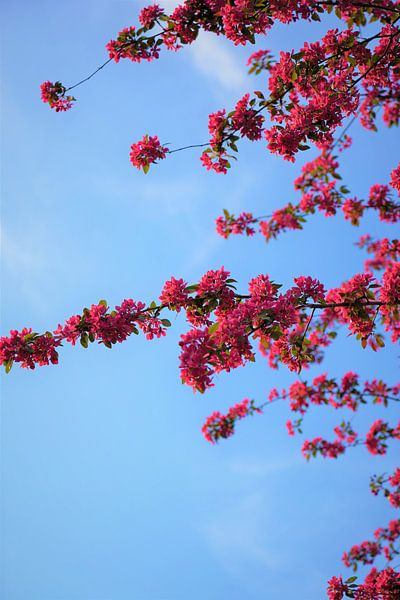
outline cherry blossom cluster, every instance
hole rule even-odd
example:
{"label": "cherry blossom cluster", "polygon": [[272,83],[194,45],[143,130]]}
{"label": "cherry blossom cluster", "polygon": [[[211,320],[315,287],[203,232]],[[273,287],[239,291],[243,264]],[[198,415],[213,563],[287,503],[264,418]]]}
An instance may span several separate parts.
{"label": "cherry blossom cluster", "polygon": [[256,99],[250,99],[250,94],[246,93],[240,101],[238,101],[234,110],[228,114],[223,110],[213,113],[209,117],[209,123],[208,128],[211,135],[210,143],[210,147],[206,149],[200,157],[203,165],[209,170],[213,170],[225,174],[230,167],[228,150],[237,152],[236,142],[243,136],[252,141],[261,139],[262,135],[262,129],[264,118],[260,113],[260,108],[255,109]]}
{"label": "cherry blossom cluster", "polygon": [[360,248],[365,249],[368,253],[373,255],[373,258],[367,259],[364,264],[365,271],[370,272],[374,270],[380,270],[385,269],[393,262],[399,261],[400,253],[400,241],[395,239],[391,240],[385,238],[378,240],[373,240],[369,234],[362,235],[356,244]]}
{"label": "cherry blossom cluster", "polygon": [[13,362],[20,363],[21,367],[33,369],[38,365],[58,364],[58,353],[56,349],[65,341],[74,345],[79,340],[84,349],[88,347],[89,342],[98,342],[109,348],[114,344],[122,342],[132,334],[138,334],[140,329],[148,339],[159,338],[166,335],[166,327],[170,327],[170,322],[166,319],[159,319],[159,310],[154,306],[147,307],[141,302],[136,302],[131,299],[123,300],[121,305],[110,311],[106,301],[102,300],[97,304],[93,304],[90,309],[84,308],[82,315],[74,315],[67,320],[64,325],[59,325],[55,331],[42,334],[35,333],[30,329],[24,328],[20,332],[12,330],[9,337],[0,338],[0,363],[4,365],[6,372],[10,372]]}
{"label": "cherry blossom cluster", "polygon": [[400,554],[395,548],[394,545],[400,536],[400,520],[396,519],[390,521],[386,528],[378,528],[374,533],[374,541],[364,541],[359,544],[353,545],[349,551],[344,553],[342,559],[346,567],[351,567],[355,571],[359,564],[367,565],[368,564],[373,564],[377,556],[383,554],[388,562],[392,561],[396,554]]}
{"label": "cherry blossom cluster", "polygon": [[371,478],[370,487],[372,492],[375,496],[382,492],[383,494],[394,508],[400,508],[400,468],[397,468],[392,475],[386,477],[385,474],[377,476],[376,475]]}
{"label": "cherry blossom cluster", "polygon": [[[209,116],[209,128],[211,135],[210,145],[200,157],[205,168],[225,173],[230,166],[230,152],[237,152],[236,142],[243,137],[252,140],[266,139],[269,150],[292,161],[298,151],[307,149],[309,141],[323,148],[332,143],[334,131],[346,118],[359,112],[361,123],[370,130],[375,128],[377,108],[383,106],[383,121],[389,126],[398,124],[400,113],[400,79],[397,66],[400,52],[398,20],[400,13],[397,2],[360,3],[354,2],[307,2],[303,0],[286,3],[274,0],[260,5],[254,0],[236,0],[232,2],[207,0],[187,0],[168,15],[156,4],[143,8],[138,16],[141,27],[131,26],[122,29],[116,39],[106,44],[110,60],[117,62],[124,58],[137,62],[158,59],[163,46],[171,51],[194,42],[200,29],[222,35],[236,44],[254,43],[255,35],[266,33],[276,22],[290,23],[299,19],[320,20],[325,13],[330,14],[335,6],[335,15],[345,23],[345,29],[329,29],[319,42],[305,43],[299,51],[282,52],[276,62],[268,50],[259,50],[251,55],[248,62],[252,73],[269,73],[268,94],[258,90],[252,97],[246,93],[231,113],[221,109]],[[368,20],[379,23],[378,32],[366,39],[360,31]],[[272,126],[264,130],[264,112],[268,112]],[[349,140],[344,138],[342,146],[349,145]],[[398,186],[395,172],[393,184]]]}
{"label": "cherry blossom cluster", "polygon": [[284,390],[280,393],[274,389],[273,393],[283,399],[287,397],[290,401],[290,410],[303,416],[311,405],[328,405],[335,409],[346,408],[354,412],[362,405],[371,400],[375,404],[380,404],[387,406],[390,401],[400,400],[400,384],[390,387],[381,380],[374,379],[361,384],[356,373],[349,371],[338,381],[333,378],[328,378],[326,374],[316,376],[310,384],[300,380],[294,382],[289,388],[288,393]]}
{"label": "cherry blossom cluster", "polygon": [[341,600],[344,598],[352,598],[356,600],[381,600],[385,599],[389,600],[397,598],[400,591],[400,573],[395,572],[390,566],[380,571],[373,567],[365,578],[363,583],[358,585],[354,582],[358,579],[354,576],[349,578],[345,581],[340,577],[333,577],[329,580],[327,593],[329,600]]}
{"label": "cherry blossom cluster", "polygon": [[262,413],[262,409],[255,406],[254,401],[245,398],[242,402],[238,403],[229,409],[226,415],[224,415],[217,411],[213,412],[207,419],[202,428],[202,433],[206,440],[212,443],[216,443],[221,438],[228,438],[234,434],[235,426],[236,421],[240,420],[247,416],[252,415],[255,413]]}
{"label": "cherry blossom cluster", "polygon": [[326,440],[319,436],[310,441],[305,440],[302,447],[302,454],[308,460],[312,457],[319,455],[330,458],[336,458],[345,452],[347,448],[361,444],[364,444],[370,453],[376,455],[382,455],[386,454],[388,440],[400,440],[400,421],[396,427],[391,427],[388,423],[378,419],[372,425],[367,433],[364,441],[357,438],[356,432],[354,431],[350,422],[342,422],[341,426],[335,427],[336,439],[331,442]]}
{"label": "cherry blossom cluster", "polygon": [[[268,241],[289,230],[298,230],[302,229],[308,215],[313,214],[318,210],[328,217],[333,216],[341,209],[345,218],[353,225],[358,226],[365,212],[369,210],[373,210],[378,212],[380,220],[389,223],[397,223],[400,219],[400,202],[393,198],[389,186],[376,184],[371,187],[368,198],[366,200],[348,197],[350,193],[345,185],[340,184],[341,177],[338,171],[339,164],[336,156],[332,155],[333,146],[332,144],[314,159],[306,163],[302,168],[302,173],[294,182],[294,188],[302,193],[300,201],[296,204],[290,203],[274,211],[268,218],[262,217],[255,217],[250,213],[242,213],[238,218],[226,211],[216,221],[217,233],[225,238],[232,234],[239,234],[254,235],[254,223],[259,223],[259,231]],[[249,230],[242,225],[244,214],[247,222],[253,226]]]}
{"label": "cherry blossom cluster", "polygon": [[246,234],[247,236],[251,236],[255,234],[255,230],[252,225],[257,222],[257,221],[250,212],[243,212],[237,217],[230,213],[225,208],[224,212],[224,216],[221,216],[216,219],[216,230],[219,235],[226,239],[232,234]]}
{"label": "cherry blossom cluster", "polygon": [[[303,418],[311,405],[323,405],[338,409],[346,408],[355,413],[360,406],[370,403],[386,407],[391,402],[400,401],[400,384],[389,386],[381,380],[375,379],[360,384],[358,374],[350,371],[341,378],[340,382],[323,374],[313,378],[311,385],[299,379],[291,385],[288,390],[283,389],[279,392],[275,387],[270,391],[267,401],[258,407],[259,411],[272,402],[289,400],[290,410],[301,415],[296,421],[288,420],[286,424],[289,436],[293,436],[297,432],[302,434],[302,426]],[[335,458],[344,452],[346,447],[363,443],[372,454],[384,453],[387,438],[398,438],[398,428],[391,428],[381,421],[377,421],[371,426],[365,441],[359,440],[350,422],[343,421],[340,425],[334,428],[336,438],[334,442],[328,442],[320,437],[310,441],[306,441],[303,446],[303,454],[307,459],[318,454]],[[215,413],[208,418],[203,430],[207,430],[209,423],[217,422],[223,417],[219,414]],[[390,480],[379,479],[376,483],[376,489],[386,481],[390,481],[394,486],[400,474],[396,472]],[[234,426],[229,429],[229,436],[234,434]],[[396,493],[393,493],[393,502],[397,498]],[[251,413],[243,413],[242,418]]]}
{"label": "cherry blossom cluster", "polygon": [[[248,93],[237,105],[232,114],[222,110],[210,115],[209,128],[211,135],[210,146],[201,157],[203,164],[208,168],[225,174],[230,165],[228,151],[237,151],[236,143],[242,136],[254,141],[265,137],[270,151],[281,155],[292,162],[298,150],[308,150],[307,142],[312,142],[325,151],[333,142],[333,135],[337,127],[341,126],[345,118],[360,112],[361,124],[370,129],[375,128],[375,112],[378,105],[383,104],[383,120],[388,125],[398,124],[400,112],[400,88],[398,71],[395,66],[398,62],[400,30],[393,25],[384,25],[380,33],[366,39],[361,37],[360,31],[352,28],[345,31],[329,30],[319,43],[305,43],[299,52],[281,52],[279,61],[275,62],[271,60],[268,52],[259,51],[250,57],[251,71],[257,73],[264,70],[269,72],[268,88],[269,96],[260,91],[255,92],[251,99]],[[263,120],[260,113],[268,111],[273,126],[263,130]],[[346,208],[349,216],[355,211],[354,220],[357,220],[357,205],[348,204]],[[350,145],[351,139],[344,136],[340,150]],[[362,86],[364,99],[361,104],[358,83]],[[368,43],[378,41],[375,47],[369,48]],[[245,108],[237,119],[240,107]]]}
{"label": "cherry blossom cluster", "polygon": [[[75,315],[54,331],[39,335],[30,330],[14,331],[7,337],[0,338],[0,362],[9,370],[15,361],[26,367],[57,362],[57,348],[64,342],[75,344],[79,338],[83,346],[96,340],[107,346],[124,341],[130,335],[142,330],[148,339],[164,336],[167,319],[159,319],[162,310],[180,311],[184,309],[190,329],[180,337],[180,364],[182,380],[194,389],[203,392],[212,385],[214,375],[223,371],[229,371],[256,359],[252,340],[258,343],[260,352],[267,357],[272,367],[277,367],[280,361],[292,370],[299,371],[311,362],[318,362],[323,358],[322,350],[334,340],[337,323],[344,324],[364,343],[367,335],[372,336],[377,325],[376,313],[378,308],[383,314],[382,321],[386,329],[397,335],[399,298],[398,269],[394,274],[392,264],[380,283],[371,276],[357,275],[340,287],[326,292],[320,282],[310,277],[301,276],[294,279],[294,285],[282,294],[279,285],[271,281],[267,275],[260,275],[249,282],[247,295],[236,293],[235,281],[224,268],[208,271],[197,284],[188,285],[181,279],[172,278],[165,284],[160,297],[162,304],[157,306],[153,301],[149,306],[129,299],[122,302],[121,306],[110,312],[105,300],[84,310],[82,315]],[[310,309],[320,311],[320,317],[313,322],[308,313]],[[384,345],[379,332],[373,337],[379,347]]]}
{"label": "cherry blossom cluster", "polygon": [[400,196],[400,162],[399,165],[392,171],[391,176],[390,184],[398,193]]}
{"label": "cherry blossom cluster", "polygon": [[400,439],[400,423],[394,428],[390,427],[389,424],[381,419],[377,419],[372,425],[366,435],[365,444],[370,453],[376,455],[382,455],[386,454],[387,448],[387,440],[392,439]]}
{"label": "cherry blossom cluster", "polygon": [[65,96],[66,88],[58,81],[54,83],[47,81],[40,85],[41,91],[41,98],[43,102],[49,104],[50,108],[54,109],[57,112],[64,112],[69,110],[72,106],[75,99],[72,95]]}
{"label": "cherry blossom cluster", "polygon": [[151,165],[165,158],[169,148],[161,145],[157,136],[151,136],[145,135],[143,139],[131,145],[130,160],[132,165],[139,169],[142,169],[144,173],[147,173]]}

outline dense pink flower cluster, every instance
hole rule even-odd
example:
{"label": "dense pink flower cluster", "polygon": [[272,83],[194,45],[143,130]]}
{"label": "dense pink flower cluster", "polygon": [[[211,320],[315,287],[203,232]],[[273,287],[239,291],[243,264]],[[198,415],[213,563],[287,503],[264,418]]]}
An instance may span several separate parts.
{"label": "dense pink flower cluster", "polygon": [[[223,215],[216,220],[218,233],[226,238],[231,234],[242,234],[253,235],[254,227],[249,231],[241,225],[240,219],[242,215],[251,215],[251,224],[259,223],[259,231],[267,241],[288,230],[298,230],[302,229],[308,215],[313,214],[318,210],[327,217],[334,216],[340,208],[345,218],[353,225],[358,226],[365,212],[372,209],[378,211],[381,220],[391,223],[396,223],[400,217],[400,203],[391,198],[388,186],[380,185],[372,185],[368,200],[347,197],[350,192],[345,185],[340,185],[341,176],[338,172],[339,163],[333,153],[333,143],[322,150],[321,154],[303,165],[301,175],[294,180],[294,188],[302,193],[300,201],[296,204],[290,203],[276,210],[268,217],[255,217],[250,213],[243,213],[238,219],[225,210]],[[223,135],[223,127],[218,130]],[[227,123],[225,118],[222,123]]]}
{"label": "dense pink flower cluster", "polygon": [[390,184],[393,188],[397,190],[397,191],[400,196],[400,163],[391,173],[391,177]]}
{"label": "dense pink flower cluster", "polygon": [[234,130],[240,133],[241,137],[246,137],[252,141],[261,139],[262,135],[262,126],[265,118],[250,106],[252,106],[250,99],[250,94],[246,93],[242,99],[237,102],[234,112],[231,118]]}
{"label": "dense pink flower cluster", "polygon": [[367,433],[365,443],[368,450],[371,454],[378,455],[386,454],[387,448],[387,439],[400,439],[400,421],[396,428],[390,427],[387,422],[380,419],[377,419],[372,425]]}
{"label": "dense pink flower cluster", "polygon": [[182,279],[177,279],[171,276],[171,279],[165,283],[164,287],[160,296],[161,303],[166,305],[172,310],[176,310],[178,313],[183,307],[184,309],[187,305],[189,294],[187,290],[187,283]]}
{"label": "dense pink flower cluster", "polygon": [[364,264],[365,271],[370,272],[374,270],[380,270],[385,269],[393,262],[399,261],[400,253],[400,240],[389,240],[387,237],[379,240],[373,240],[369,234],[366,234],[361,236],[356,245],[361,248],[365,248],[368,253],[373,255],[373,258],[366,260]]}
{"label": "dense pink flower cluster", "polygon": [[376,184],[371,187],[368,202],[368,207],[379,210],[380,220],[395,223],[400,220],[400,204],[392,201],[390,197],[390,191],[388,186]]}
{"label": "dense pink flower cluster", "polygon": [[[110,59],[118,63],[121,58],[126,58],[134,62],[140,62],[144,60],[150,61],[159,58],[159,45],[156,37],[147,39],[139,34],[141,33],[134,27],[127,27],[120,31],[116,40],[111,40],[106,46]],[[146,22],[144,29],[150,28],[149,21],[149,14],[145,13],[143,17]]]}
{"label": "dense pink flower cluster", "polygon": [[336,458],[341,454],[345,452],[346,447],[340,440],[336,440],[332,442],[323,439],[323,438],[319,436],[310,441],[305,440],[301,450],[304,457],[309,460],[311,456],[315,457],[317,454],[321,454],[323,457]]}
{"label": "dense pink flower cluster", "polygon": [[326,299],[327,303],[334,304],[338,306],[326,310],[324,316],[328,321],[333,317],[339,322],[347,325],[350,331],[354,334],[366,344],[367,340],[372,333],[374,327],[374,323],[373,319],[376,309],[373,304],[367,306],[365,302],[373,302],[375,298],[375,286],[378,285],[375,279],[371,274],[363,273],[354,276],[339,287],[331,289],[327,294]]}
{"label": "dense pink flower cluster", "polygon": [[131,145],[130,160],[133,166],[134,166],[140,170],[141,169],[146,173],[148,172],[150,165],[156,163],[157,161],[165,158],[169,148],[161,146],[160,142],[157,136],[150,136],[146,135],[138,142]]}
{"label": "dense pink flower cluster", "polygon": [[396,304],[399,297],[400,283],[400,262],[392,262],[387,267],[382,278],[382,286],[380,290],[380,300],[385,304],[381,309],[382,319],[385,325],[385,330],[391,333],[391,338],[394,343],[400,338],[400,312],[399,305]]}
{"label": "dense pink flower cluster", "polygon": [[243,212],[237,217],[225,210],[224,211],[224,216],[219,216],[216,220],[216,232],[222,237],[226,239],[232,234],[241,234],[245,233],[247,236],[251,236],[255,234],[255,230],[252,226],[256,221],[251,213],[247,212]]}
{"label": "dense pink flower cluster", "polygon": [[155,26],[157,20],[164,14],[164,10],[157,4],[155,4],[144,8],[140,11],[139,16],[139,20],[145,29],[150,29]]}
{"label": "dense pink flower cluster", "polygon": [[382,404],[387,406],[390,400],[400,400],[400,385],[390,387],[381,380],[364,381],[363,385],[359,383],[358,375],[350,371],[343,376],[340,382],[328,377],[324,374],[315,377],[310,384],[299,380],[295,381],[289,388],[288,392],[284,391],[275,393],[282,399],[288,397],[290,401],[290,410],[304,416],[310,405],[328,405],[335,409],[346,408],[354,412],[363,404],[370,400],[375,404]]}
{"label": "dense pink flower cluster", "polygon": [[386,478],[385,474],[371,477],[370,487],[372,492],[376,497],[381,491],[395,509],[400,507],[400,468],[397,468],[392,475]]}
{"label": "dense pink flower cluster", "polygon": [[[194,327],[181,336],[181,375],[184,382],[203,393],[211,385],[214,375],[223,371],[229,371],[255,359],[255,350],[251,340],[258,341],[261,354],[268,357],[270,366],[277,367],[280,362],[297,371],[323,359],[323,349],[334,340],[337,323],[346,323],[352,331],[360,331],[359,320],[363,325],[363,330],[372,335],[377,324],[375,306],[385,309],[384,320],[385,326],[394,326],[400,300],[392,278],[386,276],[386,284],[370,288],[373,276],[358,276],[326,294],[323,285],[317,280],[303,276],[295,278],[294,285],[284,293],[279,293],[280,286],[271,282],[267,275],[261,275],[249,281],[249,294],[241,295],[236,292],[235,281],[222,266],[221,270],[209,270],[196,285],[189,286],[181,279],[173,278],[165,284],[160,297],[162,304],[158,308],[154,302],[147,309],[143,303],[135,304],[130,299],[109,314],[106,303],[101,303],[71,318],[54,332],[56,342],[67,341],[73,344],[80,338],[83,344],[96,339],[107,345],[122,341],[139,327],[149,339],[165,335],[164,325],[168,320],[159,320],[159,312],[166,308],[178,311],[184,308],[187,320]],[[18,345],[10,338],[0,338],[0,356],[2,364],[8,361],[24,362]],[[319,309],[321,317],[310,320],[308,313],[309,308]],[[374,333],[375,343],[380,347],[383,343],[379,333]],[[31,352],[32,339],[26,342],[26,351]],[[45,335],[35,337],[36,347]],[[38,362],[33,352],[30,363]],[[321,379],[320,388],[328,385]],[[48,346],[54,342],[40,342]],[[292,397],[296,394],[293,388],[290,393]],[[379,394],[384,395],[384,390],[379,389]],[[370,394],[377,392],[371,388]]]}
{"label": "dense pink flower cluster", "polygon": [[29,329],[24,328],[21,332],[11,331],[10,337],[0,337],[0,363],[5,365],[6,371],[10,370],[13,362],[21,363],[21,367],[34,369],[38,365],[58,364],[58,353],[56,349],[65,341],[75,345],[78,339],[85,349],[90,342],[97,341],[110,348],[114,344],[125,341],[132,334],[138,334],[141,329],[147,339],[159,338],[166,335],[166,329],[170,324],[168,320],[158,318],[158,309],[146,308],[143,303],[127,299],[110,312],[106,302],[102,301],[84,309],[82,315],[74,315],[67,320],[64,325],[59,325],[55,331],[38,334]]}
{"label": "dense pink flower cluster", "polygon": [[383,554],[387,561],[391,561],[398,552],[394,548],[394,544],[400,536],[400,519],[390,520],[386,528],[378,528],[374,533],[374,541],[364,541],[359,544],[353,545],[349,551],[344,553],[342,559],[346,567],[351,567],[356,571],[358,564],[368,565],[373,563],[378,555]]}
{"label": "dense pink flower cluster", "polygon": [[236,421],[244,418],[255,413],[262,413],[262,410],[254,405],[254,402],[248,399],[244,399],[242,402],[238,403],[229,409],[227,414],[224,415],[217,411],[212,413],[206,420],[202,428],[202,432],[206,440],[212,443],[218,442],[219,438],[227,438],[233,435]]}
{"label": "dense pink flower cluster", "polygon": [[335,458],[344,453],[346,448],[364,443],[367,449],[371,454],[382,455],[386,453],[388,440],[395,439],[400,440],[400,422],[395,428],[391,428],[388,424],[379,419],[375,421],[367,433],[365,441],[358,440],[357,435],[349,422],[342,422],[340,426],[334,428],[336,435],[336,439],[332,442],[327,441],[321,437],[317,437],[310,441],[306,440],[303,445],[302,452],[306,460],[319,454],[324,457]]}
{"label": "dense pink flower cluster", "polygon": [[58,81],[54,83],[47,81],[40,85],[41,91],[41,98],[44,103],[48,103],[51,108],[58,112],[64,112],[69,110],[72,106],[75,99],[72,95],[65,96],[66,88]]}
{"label": "dense pink flower cluster", "polygon": [[365,578],[363,583],[358,585],[354,581],[358,578],[352,577],[343,583],[342,577],[333,577],[329,580],[327,592],[329,600],[341,600],[344,598],[352,598],[356,600],[396,600],[400,592],[400,573],[395,572],[392,568],[388,567],[381,571],[373,567]]}

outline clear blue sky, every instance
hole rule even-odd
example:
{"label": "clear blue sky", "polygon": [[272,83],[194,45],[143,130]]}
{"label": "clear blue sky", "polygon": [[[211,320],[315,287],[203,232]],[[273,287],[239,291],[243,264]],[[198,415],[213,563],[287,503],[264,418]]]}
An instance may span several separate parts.
{"label": "clear blue sky", "polygon": [[[59,365],[29,372],[15,367],[8,377],[2,375],[1,424],[1,600],[322,600],[327,579],[343,571],[340,554],[395,515],[384,500],[368,493],[369,474],[392,469],[399,448],[393,448],[385,458],[375,458],[358,448],[339,460],[305,463],[300,454],[301,439],[286,436],[287,405],[273,405],[265,415],[242,422],[235,437],[215,447],[205,443],[199,430],[206,416],[248,397],[263,402],[271,387],[288,386],[295,377],[284,369],[272,372],[261,358],[253,365],[219,377],[215,388],[201,397],[179,383],[177,340],[185,325],[180,315],[166,338],[152,343],[136,337],[111,350],[93,345],[88,349],[64,347]],[[123,27],[135,23],[140,4],[126,1],[32,2],[3,3],[2,209],[2,334],[27,325],[38,331],[55,328],[64,319],[103,297],[114,305],[127,296],[146,301],[157,298],[165,280],[172,275],[194,282],[206,270],[224,265],[244,286],[250,277],[267,272],[275,280],[289,285],[294,275],[311,274],[332,287],[361,269],[364,255],[352,245],[361,233],[394,235],[393,228],[367,216],[358,230],[338,219],[313,218],[302,233],[290,233],[267,246],[260,238],[223,240],[214,233],[214,220],[223,207],[263,214],[295,198],[292,183],[302,164],[292,165],[267,154],[264,144],[241,143],[239,161],[226,177],[205,172],[195,151],[173,155],[145,176],[129,165],[129,145],[149,132],[175,147],[207,140],[207,115],[218,108],[232,106],[245,90],[265,87],[265,80],[248,78],[245,63],[253,48],[237,48],[206,35],[194,46],[153,63],[112,65],[75,93],[79,102],[68,114],[55,114],[40,102],[39,84],[46,79],[72,84],[106,59],[104,46]],[[386,182],[398,158],[399,131],[382,129],[377,136],[354,127],[354,148],[343,156],[343,176],[354,194],[365,195],[373,182]],[[395,350],[362,351],[345,332],[327,353],[325,365],[310,369],[310,376],[325,371],[339,377],[350,368],[367,378],[382,377],[394,383],[397,361]],[[275,50],[296,48],[306,39],[319,36],[320,25],[277,28],[256,46]],[[305,427],[306,437],[329,432],[342,416],[321,408],[310,415]],[[380,413],[372,407],[358,416],[354,424],[361,430]]]}

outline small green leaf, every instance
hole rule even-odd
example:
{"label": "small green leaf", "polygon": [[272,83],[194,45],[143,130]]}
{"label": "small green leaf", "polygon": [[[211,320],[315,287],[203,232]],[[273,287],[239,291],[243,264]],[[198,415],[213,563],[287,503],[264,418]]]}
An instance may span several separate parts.
{"label": "small green leaf", "polygon": [[216,332],[219,326],[219,324],[218,322],[214,322],[208,329],[208,332],[210,335]]}

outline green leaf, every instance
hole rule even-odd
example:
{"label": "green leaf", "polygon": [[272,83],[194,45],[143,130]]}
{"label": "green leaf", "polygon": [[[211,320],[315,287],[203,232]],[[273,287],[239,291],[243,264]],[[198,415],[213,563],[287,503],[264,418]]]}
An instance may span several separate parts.
{"label": "green leaf", "polygon": [[88,348],[89,339],[88,334],[84,332],[85,333],[82,333],[80,340],[81,345],[85,348]]}
{"label": "green leaf", "polygon": [[187,286],[185,289],[186,292],[191,293],[197,290],[199,286],[198,284],[194,284]]}
{"label": "green leaf", "polygon": [[108,304],[106,300],[102,299],[103,300],[99,300],[98,304],[106,307],[108,306]]}
{"label": "green leaf", "polygon": [[162,320],[161,318],[161,322],[165,327],[169,327],[171,326],[171,322],[168,319],[164,318]]}
{"label": "green leaf", "polygon": [[4,365],[6,374],[8,374],[10,372],[13,365],[13,360],[11,359],[7,359],[9,360],[4,361]]}
{"label": "green leaf", "polygon": [[219,324],[218,322],[214,322],[208,329],[208,332],[210,335],[216,332],[219,326]]}
{"label": "green leaf", "polygon": [[144,174],[147,174],[149,170],[150,166],[149,164],[144,164],[143,166],[143,170]]}

